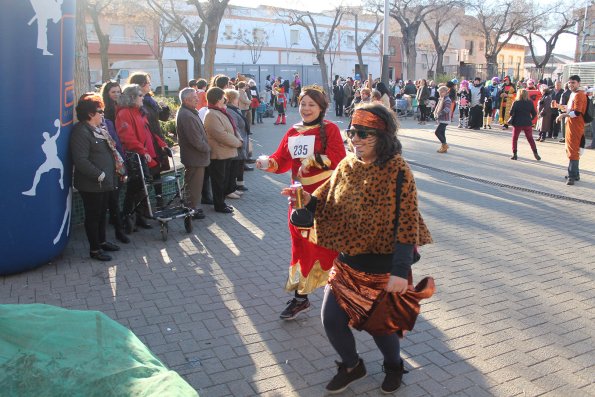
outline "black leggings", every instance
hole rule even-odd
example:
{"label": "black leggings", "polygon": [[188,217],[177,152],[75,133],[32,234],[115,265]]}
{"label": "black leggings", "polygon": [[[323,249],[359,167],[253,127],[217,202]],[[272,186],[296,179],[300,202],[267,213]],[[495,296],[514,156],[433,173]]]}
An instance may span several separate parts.
{"label": "black leggings", "polygon": [[426,121],[427,119],[427,110],[428,108],[424,105],[420,104],[419,106],[420,112],[420,121]]}
{"label": "black leggings", "polygon": [[[343,363],[349,368],[353,368],[357,365],[359,358],[356,348],[354,336],[348,324],[349,318],[343,309],[339,306],[331,289],[327,285],[324,295],[321,313],[322,322],[327,336],[331,344],[341,358]],[[382,336],[373,336],[375,343],[383,355],[385,364],[392,365],[398,365],[401,363],[400,352],[400,344],[398,334],[394,334]]]}
{"label": "black leggings", "polygon": [[90,192],[78,191],[83,202],[85,216],[84,223],[86,233],[90,246],[90,251],[97,251],[101,249],[101,244],[106,243],[106,217],[110,192]]}
{"label": "black leggings", "polygon": [[435,134],[436,136],[442,144],[446,144],[446,140],[445,133],[447,124],[445,123],[439,123],[435,131]]}

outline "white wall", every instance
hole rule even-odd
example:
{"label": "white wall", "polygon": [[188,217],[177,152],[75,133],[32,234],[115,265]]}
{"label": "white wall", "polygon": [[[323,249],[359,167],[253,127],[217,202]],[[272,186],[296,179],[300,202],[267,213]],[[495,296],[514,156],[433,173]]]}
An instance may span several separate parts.
{"label": "white wall", "polygon": [[[294,64],[313,65],[317,63],[310,38],[305,28],[282,23],[280,17],[267,8],[254,8],[232,7],[227,13],[220,25],[215,63],[253,64],[249,46],[245,45],[235,37],[238,30],[247,31],[250,38],[254,28],[262,29],[268,36],[268,43],[263,49],[256,64]],[[341,53],[336,54],[333,66],[333,74],[338,74],[344,76],[353,76],[357,57],[353,43],[348,36],[353,36],[353,21],[344,19],[338,31],[339,44],[332,47],[340,49]],[[177,47],[168,46],[164,52],[164,59],[188,59],[189,76],[193,72],[193,61],[187,51],[184,40],[182,37]],[[381,66],[381,59],[377,45],[371,43],[364,49],[364,53],[371,53],[364,56],[364,63],[368,65],[368,70],[376,76],[380,74]],[[315,15],[316,20],[321,26],[320,31],[326,31],[325,25],[332,25],[332,18],[327,16]],[[358,24],[360,29],[373,28],[373,23],[360,20]],[[299,39],[296,43],[292,43],[292,30],[298,30]],[[329,52],[327,52],[327,65],[330,69]],[[378,33],[374,40],[380,43]],[[364,35],[360,30],[360,38]]]}

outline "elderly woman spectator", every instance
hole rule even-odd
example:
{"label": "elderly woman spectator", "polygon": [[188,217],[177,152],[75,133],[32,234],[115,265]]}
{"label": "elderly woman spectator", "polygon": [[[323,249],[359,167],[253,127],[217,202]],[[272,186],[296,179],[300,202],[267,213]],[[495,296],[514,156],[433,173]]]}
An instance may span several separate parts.
{"label": "elderly woman spectator", "polygon": [[512,160],[517,160],[517,145],[519,136],[521,132],[524,132],[526,138],[534,154],[535,160],[541,160],[532,134],[532,121],[535,117],[537,113],[532,100],[529,97],[527,90],[521,88],[519,89],[515,100],[512,104],[510,111],[510,116],[505,125],[513,125],[512,144],[512,149],[513,153]]}
{"label": "elderly woman spectator", "polygon": [[[408,279],[415,256],[416,247],[433,242],[419,211],[416,186],[412,171],[401,155],[401,145],[396,135],[397,125],[393,112],[379,104],[369,104],[356,109],[353,116],[353,126],[348,132],[356,155],[347,157],[340,162],[330,179],[311,194],[305,192],[302,198],[307,210],[313,214],[313,240],[321,246],[338,251],[325,291],[321,313],[324,329],[331,344],[342,360],[338,364],[338,372],[325,388],[331,393],[339,393],[350,384],[366,375],[366,368],[356,349],[356,343],[350,326],[370,332],[383,357],[383,369],[386,374],[380,391],[390,394],[400,387],[405,366],[400,355],[399,331],[401,326],[388,320],[388,313],[383,313],[373,331],[365,325],[365,319],[371,315],[375,302],[387,294],[398,300],[400,295],[408,293]],[[293,212],[291,221],[300,225],[299,213]],[[290,197],[295,193],[289,188],[281,192]]]}
{"label": "elderly woman spectator", "polygon": [[[121,86],[116,82],[111,81],[104,84],[101,88],[100,92],[105,106],[104,121],[104,125],[114,142],[116,148],[122,159],[125,159],[125,153],[115,128],[115,121],[117,101],[121,94]],[[108,206],[110,219],[110,223],[114,225],[116,239],[125,244],[130,242],[129,238],[125,235],[122,221],[120,203],[120,194],[123,181],[119,180],[116,188],[110,192]]]}
{"label": "elderly woman spectator", "polygon": [[248,135],[250,132],[250,124],[248,120],[241,111],[238,106],[241,95],[238,91],[232,89],[228,89],[224,91],[227,102],[227,112],[233,121],[237,132],[243,141],[243,146],[238,149],[238,156],[231,161],[231,169],[228,189],[234,192],[227,196],[229,198],[239,198],[247,189],[244,184],[244,170],[245,162],[248,157]]}
{"label": "elderly woman spectator", "polygon": [[149,73],[137,72],[129,76],[128,84],[138,84],[141,88],[143,95],[143,105],[142,109],[146,116],[150,132],[151,132],[156,155],[153,159],[159,164],[150,168],[151,176],[155,182],[154,187],[158,207],[163,206],[162,191],[162,186],[160,183],[160,173],[165,170],[169,170],[170,168],[168,155],[164,149],[167,145],[163,146],[161,144],[165,139],[159,121],[168,121],[170,114],[170,108],[162,103],[157,103],[153,97],[153,93],[151,90],[151,81]]}
{"label": "elderly woman spectator", "polygon": [[241,111],[243,116],[250,121],[249,117],[248,113],[250,113],[250,108],[251,100],[246,91],[249,89],[245,81],[240,81],[237,86],[237,91],[239,95],[238,107]]}
{"label": "elderly woman spectator", "polygon": [[380,92],[381,96],[381,101],[383,105],[387,107],[387,109],[391,109],[391,94],[389,90],[384,83],[378,81],[375,85],[375,89]]}
{"label": "elderly woman spectator", "polygon": [[70,139],[70,150],[74,165],[74,187],[78,190],[83,202],[85,217],[84,225],[90,248],[90,257],[102,261],[111,261],[111,256],[104,251],[116,251],[120,249],[117,245],[106,241],[106,217],[110,192],[117,188],[119,180],[124,177],[124,170],[123,161],[115,146],[114,142],[103,124],[104,104],[102,98],[94,93],[88,93],[81,96],[76,107],[77,117],[79,121],[74,127]]}
{"label": "elderly woman spectator", "polygon": [[243,147],[243,142],[240,138],[234,126],[233,120],[226,110],[226,100],[224,96],[225,91],[217,87],[212,87],[207,92],[208,110],[205,116],[204,125],[207,135],[208,142],[211,149],[211,163],[209,168],[215,212],[226,213],[233,213],[234,209],[225,203],[225,197],[235,191],[230,188],[231,184],[230,180],[231,176],[231,160],[238,156],[238,148]]}
{"label": "elderly woman spectator", "polygon": [[536,129],[538,130],[539,134],[538,142],[544,142],[547,137],[552,137],[552,109],[551,105],[552,99],[549,88],[544,84],[540,86],[541,97],[537,103],[537,111],[538,119],[536,125]]}
{"label": "elderly woman spectator", "polygon": [[[118,100],[118,110],[116,116],[116,130],[126,152],[126,162],[129,173],[127,188],[124,203],[124,216],[130,216],[134,208],[136,207],[136,226],[148,229],[153,228],[143,218],[149,214],[146,202],[143,198],[144,193],[143,188],[144,182],[140,176],[140,172],[132,172],[140,167],[146,167],[150,170],[159,167],[155,146],[155,142],[160,147],[167,147],[166,143],[151,133],[145,114],[141,110],[145,95],[141,87],[135,83],[124,87],[122,94]],[[138,202],[143,204],[136,206]],[[141,164],[138,163],[140,157]],[[154,172],[149,171],[152,175]]]}

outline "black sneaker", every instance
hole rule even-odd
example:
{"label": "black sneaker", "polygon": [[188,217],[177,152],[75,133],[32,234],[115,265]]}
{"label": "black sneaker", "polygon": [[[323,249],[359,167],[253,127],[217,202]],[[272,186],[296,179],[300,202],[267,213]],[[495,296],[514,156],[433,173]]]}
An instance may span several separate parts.
{"label": "black sneaker", "polygon": [[95,251],[90,251],[90,257],[97,260],[102,261],[109,261],[112,259],[111,256],[105,253],[100,249],[101,250]]}
{"label": "black sneaker", "polygon": [[384,363],[382,367],[383,372],[386,374],[383,382],[381,386],[381,391],[386,394],[390,394],[397,390],[400,386],[402,381],[402,377],[404,373],[409,373],[404,368],[404,364],[402,360],[400,365],[391,365]]}
{"label": "black sneaker", "polygon": [[310,303],[308,299],[301,299],[293,298],[292,300],[288,301],[288,305],[280,315],[280,318],[284,320],[292,320],[296,318],[300,313],[308,311],[311,307],[310,308]]}
{"label": "black sneaker", "polygon": [[121,248],[117,245],[110,242],[105,242],[101,244],[101,249],[104,251],[119,251],[120,249]]}
{"label": "black sneaker", "polygon": [[339,393],[343,391],[352,383],[357,380],[361,379],[365,377],[367,373],[363,360],[360,358],[357,364],[349,373],[343,363],[336,362],[338,369],[337,373],[329,383],[326,388],[329,394],[335,394]]}

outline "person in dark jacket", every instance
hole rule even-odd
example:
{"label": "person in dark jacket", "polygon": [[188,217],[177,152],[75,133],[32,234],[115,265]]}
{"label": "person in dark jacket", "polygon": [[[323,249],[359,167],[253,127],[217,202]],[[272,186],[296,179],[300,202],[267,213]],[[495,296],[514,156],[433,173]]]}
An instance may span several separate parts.
{"label": "person in dark jacket", "polygon": [[427,103],[430,97],[430,90],[425,79],[422,79],[416,95],[417,100],[420,111],[420,119],[418,124],[426,124],[428,113],[428,108]]}
{"label": "person in dark jacket", "polygon": [[228,89],[224,91],[227,102],[227,112],[233,121],[236,131],[243,141],[243,146],[238,149],[238,156],[231,161],[231,166],[230,177],[228,181],[228,191],[234,192],[227,195],[228,198],[239,198],[235,196],[240,196],[249,189],[244,184],[245,161],[248,157],[249,143],[248,135],[250,134],[250,122],[244,115],[239,108],[239,104],[241,93],[232,89]]}
{"label": "person in dark jacket", "polygon": [[532,121],[536,116],[537,112],[532,100],[530,100],[527,90],[523,89],[519,89],[517,93],[516,99],[513,103],[510,112],[510,117],[506,122],[507,125],[513,125],[512,145],[513,155],[510,159],[517,160],[517,144],[520,133],[523,132],[533,151],[535,159],[539,161],[541,158],[538,153],[537,148],[532,133],[533,132]]}
{"label": "person in dark jacket", "polygon": [[551,96],[551,120],[550,122],[552,127],[550,133],[547,137],[557,139],[561,128],[560,123],[556,123],[556,119],[560,113],[558,107],[561,102],[564,91],[561,81],[556,81]]}
{"label": "person in dark jacket", "polygon": [[106,129],[102,127],[103,122],[104,104],[101,96],[95,93],[86,93],[81,96],[76,107],[77,117],[79,121],[74,127],[70,139],[70,150],[74,166],[74,187],[78,190],[83,202],[85,217],[84,226],[90,246],[90,257],[102,261],[111,261],[111,256],[104,251],[118,251],[121,247],[106,241],[106,217],[110,192],[117,188],[118,182],[124,175],[124,168],[122,158],[115,148],[115,144]]}
{"label": "person in dark jacket", "polygon": [[551,105],[552,99],[547,85],[543,84],[539,87],[542,95],[538,102],[537,111],[539,117],[536,124],[536,128],[539,132],[538,142],[545,142],[547,136],[552,137],[552,131],[551,116],[552,110]]}
{"label": "person in dark jacket", "polygon": [[[117,82],[109,81],[103,85],[100,92],[105,105],[104,122],[105,127],[114,141],[116,149],[122,158],[125,159],[125,152],[115,128],[116,108],[117,101],[121,94],[121,87]],[[114,226],[116,239],[125,244],[129,243],[130,239],[125,235],[121,213],[120,202],[121,189],[123,185],[123,181],[119,181],[117,188],[113,190],[110,194],[108,205],[110,223]]]}
{"label": "person in dark jacket", "polygon": [[[561,96],[560,100],[559,105],[562,105],[560,114],[564,113],[569,100],[570,96],[572,92],[569,87],[567,83],[564,88],[564,91]],[[567,119],[563,118],[559,121],[561,131],[562,133],[562,137],[559,141],[560,143],[564,143],[565,141],[565,130],[566,120]]]}
{"label": "person in dark jacket", "polygon": [[131,74],[128,80],[128,84],[139,84],[144,95],[142,111],[146,116],[156,152],[156,157],[155,159],[158,164],[154,167],[150,168],[151,175],[155,184],[153,185],[156,195],[157,207],[163,207],[162,190],[162,185],[159,183],[161,171],[170,170],[168,155],[158,143],[165,141],[165,139],[159,121],[168,121],[170,114],[170,108],[162,103],[158,103],[153,97],[151,89],[151,79],[148,73],[139,72]]}
{"label": "person in dark jacket", "polygon": [[344,97],[344,89],[341,80],[338,80],[334,86],[333,89],[333,98],[335,102],[335,112],[337,117],[342,117],[343,115]]}
{"label": "person in dark jacket", "polygon": [[181,104],[176,116],[176,127],[180,149],[180,160],[185,167],[184,184],[185,199],[189,207],[195,209],[194,219],[205,219],[204,211],[199,207],[201,199],[205,169],[210,163],[210,147],[208,143],[204,126],[198,114],[196,107],[199,101],[197,92],[191,88],[186,88],[180,91],[179,97]]}

